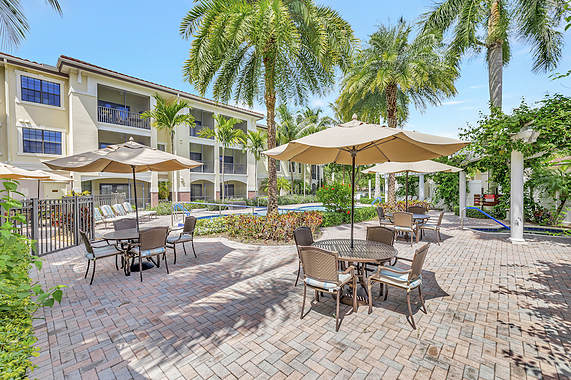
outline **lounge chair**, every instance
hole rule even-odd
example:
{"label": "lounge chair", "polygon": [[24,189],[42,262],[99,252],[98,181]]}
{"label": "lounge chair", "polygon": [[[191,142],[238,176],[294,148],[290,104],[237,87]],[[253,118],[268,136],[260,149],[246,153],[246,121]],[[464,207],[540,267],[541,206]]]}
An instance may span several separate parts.
{"label": "lounge chair", "polygon": [[[315,290],[315,299],[319,303],[319,292],[326,292],[336,295],[336,331],[339,331],[339,311],[340,299],[345,285],[353,284],[353,289],[357,289],[357,280],[354,267],[350,266],[343,272],[338,271],[339,264],[338,253],[311,246],[303,246],[299,248],[299,252],[304,273],[304,294],[301,312],[301,320],[304,316],[304,311],[307,289],[308,287]],[[357,297],[353,297],[353,311],[357,312]]]}
{"label": "lounge chair", "polygon": [[[422,279],[421,274],[423,265],[430,245],[427,243],[415,252],[414,258],[412,260],[398,257],[398,260],[402,260],[411,262],[410,268],[406,270],[395,269],[395,267],[379,266],[376,272],[368,278],[368,293],[371,294],[372,282],[378,282],[382,284],[398,287],[407,291],[407,301],[412,327],[416,329],[410,302],[410,292],[418,287],[420,299],[422,306],[422,310],[426,315],[427,311],[422,296],[421,289]],[[369,315],[372,311],[372,295],[369,298]],[[386,301],[388,294],[388,287],[386,287],[384,298]]]}
{"label": "lounge chair", "polygon": [[[146,217],[150,219],[152,215],[156,217],[156,211],[144,211],[140,210],[138,211],[140,219],[141,218],[145,218]],[[134,214],[130,216],[134,216],[135,212],[135,210],[129,202],[124,202],[122,205],[127,214]]]}
{"label": "lounge chair", "polygon": [[97,226],[98,223],[105,223],[105,221],[101,212],[97,207],[94,207],[94,222]]}
{"label": "lounge chair", "polygon": [[110,205],[101,205],[100,208],[103,218],[106,227],[107,227],[107,223],[110,222],[112,223],[117,220],[121,219],[121,217],[116,216],[116,215]]}

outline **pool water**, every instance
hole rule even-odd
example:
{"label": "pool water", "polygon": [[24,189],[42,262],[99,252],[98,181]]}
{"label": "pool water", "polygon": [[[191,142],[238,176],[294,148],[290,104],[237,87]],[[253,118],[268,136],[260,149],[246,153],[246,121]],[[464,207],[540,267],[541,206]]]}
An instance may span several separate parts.
{"label": "pool water", "polygon": [[[571,230],[563,228],[557,227],[530,226],[529,226],[524,226],[524,233],[529,234],[541,235],[550,236],[571,236]],[[498,227],[479,227],[469,227],[470,229],[483,232],[492,233],[503,233],[505,234],[510,232],[510,230],[506,228],[498,226]]]}

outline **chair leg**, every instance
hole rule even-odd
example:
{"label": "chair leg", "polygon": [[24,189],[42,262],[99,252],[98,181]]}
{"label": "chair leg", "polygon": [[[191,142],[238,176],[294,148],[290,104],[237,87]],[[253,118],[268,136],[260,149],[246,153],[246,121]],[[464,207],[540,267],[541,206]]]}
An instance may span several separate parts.
{"label": "chair leg", "polygon": [[386,286],[385,285],[385,290],[384,301],[388,300],[387,299],[388,293],[388,288],[390,287]]}
{"label": "chair leg", "polygon": [[315,291],[315,298],[316,302],[319,302],[319,293],[316,289]]}
{"label": "chair leg", "polygon": [[195,249],[193,240],[191,240],[191,243],[193,251],[195,258],[197,258],[197,255]]}
{"label": "chair leg", "polygon": [[440,229],[436,230],[437,238],[437,242],[440,247],[441,239],[440,230],[438,230]]}
{"label": "chair leg", "polygon": [[176,266],[176,243],[173,243],[173,244],[174,260],[173,262]]}
{"label": "chair leg", "polygon": [[299,262],[299,265],[297,275],[296,281],[294,285],[294,287],[297,286],[298,281],[300,276],[301,266],[301,262]]}
{"label": "chair leg", "polygon": [[185,255],[187,255],[187,254],[184,242],[182,242],[182,244]]}
{"label": "chair leg", "polygon": [[426,314],[427,314],[427,310],[423,300],[421,289],[420,285],[418,288],[419,292],[419,295],[423,309],[424,310],[420,309]]}
{"label": "chair leg", "polygon": [[115,255],[115,259],[116,269],[118,270],[119,269],[118,264],[118,260],[117,255]]}
{"label": "chair leg", "polygon": [[411,320],[411,322],[413,329],[417,329],[416,328],[412,312],[410,301],[410,294],[411,293],[407,292],[407,300],[409,312]]}
{"label": "chair leg", "polygon": [[90,262],[92,261],[88,259],[88,264],[86,272],[84,278],[87,278],[88,273],[90,266]]}
{"label": "chair leg", "polygon": [[93,282],[93,281],[96,268],[96,260],[93,260],[94,265],[93,267],[93,271],[90,283],[91,286]]}
{"label": "chair leg", "polygon": [[168,264],[166,256],[166,248],[165,251],[163,254],[163,258],[167,273],[168,275],[169,273]]}
{"label": "chair leg", "polygon": [[340,326],[339,325],[339,314],[340,298],[341,290],[340,288],[337,292],[336,305],[336,331],[338,331]]}
{"label": "chair leg", "polygon": [[[357,312],[358,310],[357,295],[358,297],[357,288],[357,278],[355,277],[353,277],[353,312]],[[370,300],[370,297],[369,298]]]}
{"label": "chair leg", "polygon": [[307,287],[304,282],[304,290],[302,306],[301,311],[301,318],[299,319],[303,319],[304,315],[304,308],[306,299]]}
{"label": "chair leg", "polygon": [[143,272],[142,267],[142,258],[139,254],[139,267],[140,279],[141,283],[143,281],[143,277],[142,272]]}
{"label": "chair leg", "polygon": [[372,281],[370,278],[368,281],[367,288],[368,292],[369,300],[368,299],[369,307],[368,314],[371,314],[372,312],[372,297],[373,299],[372,292]]}

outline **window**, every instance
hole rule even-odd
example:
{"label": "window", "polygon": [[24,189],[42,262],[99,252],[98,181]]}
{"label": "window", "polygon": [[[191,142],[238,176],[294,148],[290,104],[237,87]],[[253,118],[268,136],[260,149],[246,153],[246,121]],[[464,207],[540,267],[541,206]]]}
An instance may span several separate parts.
{"label": "window", "polygon": [[60,155],[62,154],[62,143],[61,132],[57,132],[45,130],[26,128],[22,128],[23,136],[23,153],[38,153]]}
{"label": "window", "polygon": [[158,143],[157,146],[157,150],[164,152],[166,151],[166,144]]}
{"label": "window", "polygon": [[281,171],[281,162],[279,160],[275,160],[276,167],[276,171],[279,172]]}
{"label": "window", "polygon": [[21,76],[21,88],[22,100],[37,103],[60,107],[60,84],[55,83],[25,76]]}
{"label": "window", "polygon": [[302,165],[300,162],[298,165],[298,169],[299,173],[302,173]]}
{"label": "window", "polygon": [[102,149],[114,144],[110,143],[107,143],[101,142],[99,144],[99,149]]}

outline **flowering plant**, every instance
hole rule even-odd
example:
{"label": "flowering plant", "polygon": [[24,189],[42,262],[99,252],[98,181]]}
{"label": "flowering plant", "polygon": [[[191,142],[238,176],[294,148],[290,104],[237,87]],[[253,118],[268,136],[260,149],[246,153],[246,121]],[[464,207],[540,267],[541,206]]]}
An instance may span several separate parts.
{"label": "flowering plant", "polygon": [[346,213],[350,210],[351,204],[351,186],[340,183],[333,183],[321,187],[317,192],[317,198],[323,205],[328,212],[339,212]]}

